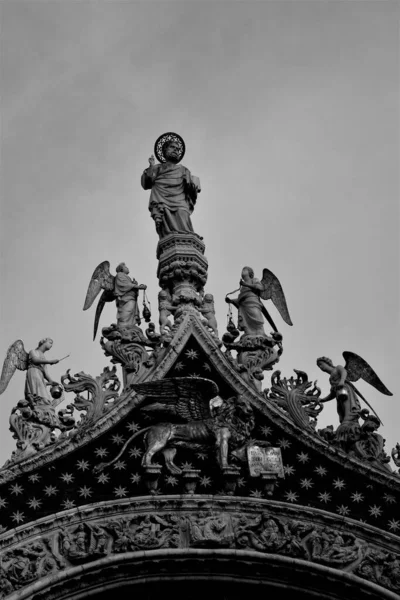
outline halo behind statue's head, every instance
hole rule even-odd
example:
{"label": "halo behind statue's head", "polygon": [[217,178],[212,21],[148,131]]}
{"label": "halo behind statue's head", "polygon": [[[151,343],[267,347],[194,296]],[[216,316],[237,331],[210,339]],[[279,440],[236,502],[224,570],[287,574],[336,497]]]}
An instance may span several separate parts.
{"label": "halo behind statue's head", "polygon": [[165,149],[170,142],[175,142],[179,147],[179,157],[177,162],[179,162],[183,159],[185,152],[185,143],[182,137],[177,134],[172,132],[169,132],[162,135],[156,140],[154,148],[154,152],[159,162],[162,163],[166,162],[166,158],[164,154]]}

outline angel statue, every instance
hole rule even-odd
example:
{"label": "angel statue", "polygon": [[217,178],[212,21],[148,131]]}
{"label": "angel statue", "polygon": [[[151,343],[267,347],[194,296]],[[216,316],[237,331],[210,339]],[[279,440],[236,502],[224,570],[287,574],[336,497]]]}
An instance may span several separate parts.
{"label": "angel statue", "polygon": [[115,301],[117,308],[117,329],[120,331],[132,329],[140,323],[138,304],[138,296],[139,290],[146,290],[147,286],[143,284],[138,284],[136,280],[129,277],[129,270],[125,263],[120,263],[116,268],[116,276],[111,275],[109,261],[104,261],[98,265],[94,271],[89,284],[83,309],[86,310],[91,307],[98,294],[103,290],[96,308],[93,339],[95,339],[101,314],[106,302],[110,302]]}
{"label": "angel statue", "polygon": [[30,395],[35,395],[53,403],[53,399],[48,388],[59,387],[60,384],[52,380],[47,369],[47,365],[55,365],[60,361],[56,359],[49,360],[45,357],[45,353],[53,347],[53,340],[50,338],[44,338],[38,344],[37,348],[27,353],[21,340],[15,341],[9,348],[5,359],[3,365],[0,383],[0,395],[4,392],[16,370],[27,371],[25,385],[25,398],[29,398]]}
{"label": "angel statue", "polygon": [[335,435],[336,439],[344,449],[348,449],[349,445],[357,441],[360,435],[360,430],[359,419],[361,411],[361,406],[358,397],[360,397],[371,409],[380,421],[374,410],[353,384],[361,378],[383,394],[390,396],[393,395],[385,386],[371,367],[365,360],[353,352],[346,351],[342,353],[345,361],[345,366],[338,365],[334,366],[332,360],[325,357],[321,357],[317,359],[317,366],[324,372],[328,373],[331,387],[330,393],[324,398],[319,400],[320,404],[335,399],[336,399],[340,424]]}
{"label": "angel statue", "polygon": [[195,377],[181,377],[131,385],[132,389],[146,397],[139,409],[149,415],[156,414],[158,422],[134,433],[126,442],[117,456],[111,462],[97,465],[96,470],[105,469],[120,458],[134,438],[145,433],[146,449],[142,459],[142,467],[153,467],[152,459],[156,453],[163,452],[167,469],[174,474],[181,474],[181,469],[173,462],[178,447],[197,450],[202,446],[211,446],[217,448],[217,461],[221,469],[228,467],[228,444],[236,447],[248,441],[254,425],[254,418],[252,409],[243,399],[234,397],[223,401],[218,395],[219,391],[218,386],[211,380]]}
{"label": "angel statue", "polygon": [[396,466],[400,467],[400,444],[398,443],[397,443],[395,448],[392,449],[391,455],[394,462]]}
{"label": "angel statue", "polygon": [[238,329],[244,332],[245,335],[258,336],[266,336],[264,329],[264,316],[273,329],[276,334],[278,331],[271,317],[266,309],[260,299],[267,300],[271,299],[278,310],[282,318],[288,325],[292,325],[282,287],[277,277],[268,269],[263,269],[263,275],[261,281],[255,278],[253,269],[247,266],[242,269],[239,292],[239,296],[235,299],[231,299],[226,295],[225,302],[232,304],[238,309]]}
{"label": "angel statue", "polygon": [[156,230],[159,235],[160,239],[171,233],[194,233],[190,216],[194,209],[198,193],[201,191],[199,179],[191,174],[187,168],[179,164],[185,153],[185,145],[183,139],[177,134],[170,132],[159,137],[155,144],[155,153],[161,164],[156,164],[153,154],[149,159],[149,167],[144,170],[141,179],[143,190],[151,189],[149,205],[149,210],[156,226]]}

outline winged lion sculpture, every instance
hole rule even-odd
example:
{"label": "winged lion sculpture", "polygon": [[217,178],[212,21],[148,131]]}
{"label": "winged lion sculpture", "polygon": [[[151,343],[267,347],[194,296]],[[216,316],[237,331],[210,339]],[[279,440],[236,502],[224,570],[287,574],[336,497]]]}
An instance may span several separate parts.
{"label": "winged lion sculpture", "polygon": [[142,459],[142,466],[147,467],[154,466],[153,457],[160,452],[164,454],[166,468],[173,474],[179,474],[183,471],[173,462],[179,446],[196,450],[205,445],[212,445],[217,447],[217,461],[221,468],[228,468],[228,445],[240,446],[247,441],[254,426],[254,418],[252,408],[244,399],[233,397],[226,400],[220,399],[218,386],[211,380],[194,377],[183,377],[166,379],[151,382],[131,385],[134,390],[145,397],[139,409],[149,414],[156,414],[158,419],[168,417],[170,422],[159,422],[134,433],[126,442],[117,456],[111,462],[98,464],[95,470],[101,470],[117,461],[132,441],[140,435],[145,434],[146,449]]}

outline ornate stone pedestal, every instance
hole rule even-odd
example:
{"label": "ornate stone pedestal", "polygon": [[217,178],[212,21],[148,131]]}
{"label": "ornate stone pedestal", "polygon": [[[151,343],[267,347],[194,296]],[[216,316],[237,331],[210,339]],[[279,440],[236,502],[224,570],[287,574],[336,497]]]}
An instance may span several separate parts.
{"label": "ornate stone pedestal", "polygon": [[157,274],[161,288],[169,291],[172,297],[172,304],[177,305],[183,302],[192,303],[197,306],[201,306],[202,300],[201,293],[207,280],[208,261],[204,255],[205,244],[197,234],[185,233],[179,234],[175,233],[167,236],[158,242],[157,255],[159,262]]}

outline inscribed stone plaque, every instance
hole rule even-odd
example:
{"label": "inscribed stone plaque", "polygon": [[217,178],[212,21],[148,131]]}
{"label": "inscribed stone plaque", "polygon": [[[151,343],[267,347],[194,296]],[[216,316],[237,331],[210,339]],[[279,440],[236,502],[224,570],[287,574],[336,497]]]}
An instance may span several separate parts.
{"label": "inscribed stone plaque", "polygon": [[273,447],[266,448],[255,445],[247,447],[248,463],[251,476],[256,477],[260,475],[261,471],[268,471],[276,473],[279,477],[284,478],[284,473],[281,452],[281,448],[271,448]]}

